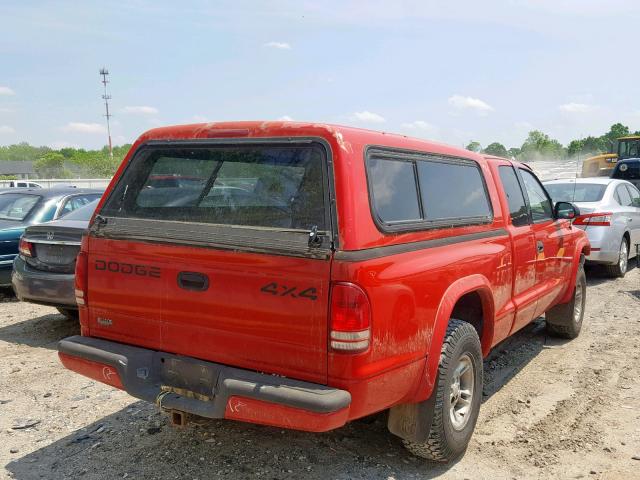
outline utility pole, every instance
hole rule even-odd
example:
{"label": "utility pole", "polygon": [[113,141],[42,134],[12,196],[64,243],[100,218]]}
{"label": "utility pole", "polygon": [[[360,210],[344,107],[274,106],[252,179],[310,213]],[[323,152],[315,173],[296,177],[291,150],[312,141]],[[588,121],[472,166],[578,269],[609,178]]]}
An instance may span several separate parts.
{"label": "utility pole", "polygon": [[110,121],[111,115],[109,111],[109,104],[108,102],[111,98],[107,91],[107,83],[110,83],[107,79],[109,72],[104,66],[99,72],[102,77],[102,82],[104,86],[104,93],[102,96],[105,102],[105,107],[106,113],[104,116],[106,117],[108,134],[108,138],[109,154],[112,159],[113,157],[112,146],[112,142],[110,128]]}

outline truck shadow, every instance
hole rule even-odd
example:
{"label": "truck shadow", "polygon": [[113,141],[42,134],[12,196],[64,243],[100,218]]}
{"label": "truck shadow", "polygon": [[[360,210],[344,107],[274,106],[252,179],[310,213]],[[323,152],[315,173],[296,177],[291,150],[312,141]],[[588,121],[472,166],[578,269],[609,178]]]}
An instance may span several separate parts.
{"label": "truck shadow", "polygon": [[342,428],[325,434],[299,432],[229,421],[208,421],[180,429],[171,427],[154,406],[143,402],[134,402],[130,406],[76,431],[69,435],[9,462],[5,468],[17,480],[81,478],[85,479],[126,478],[143,479],[172,478],[209,478],[221,476],[228,478],[307,479],[361,479],[397,477],[435,478],[453,466],[435,465],[413,456],[403,448],[401,441],[387,432],[384,416],[379,415],[366,422],[353,422]]}
{"label": "truck shadow", "polygon": [[23,345],[53,349],[57,349],[57,342],[63,338],[80,333],[80,326],[78,321],[69,320],[61,314],[55,313],[51,313],[20,322],[14,323],[0,328],[0,341]]}
{"label": "truck shadow", "polygon": [[[165,478],[207,478],[220,475],[229,478],[312,479],[435,478],[455,467],[455,463],[447,465],[434,464],[413,456],[403,446],[401,440],[388,432],[384,413],[353,422],[340,429],[322,434],[299,432],[236,422],[202,420],[201,424],[179,429],[171,427],[164,415],[148,403],[135,401],[129,406],[34,451],[11,461],[6,467],[15,479],[23,480],[44,478],[57,479],[81,477],[87,479],[124,478],[146,479]],[[544,321],[539,319],[498,346],[485,361],[485,399],[497,392],[550,343],[544,332]]]}

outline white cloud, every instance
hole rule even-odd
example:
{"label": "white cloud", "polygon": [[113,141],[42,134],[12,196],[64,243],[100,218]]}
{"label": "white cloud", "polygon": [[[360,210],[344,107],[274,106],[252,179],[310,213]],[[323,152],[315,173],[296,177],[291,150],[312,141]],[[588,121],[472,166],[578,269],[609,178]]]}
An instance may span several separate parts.
{"label": "white cloud", "polygon": [[0,86],[0,95],[15,95],[15,91],[10,88],[6,86]]}
{"label": "white cloud", "polygon": [[440,132],[439,128],[425,121],[421,120],[416,120],[412,122],[401,123],[401,129],[412,135],[421,137],[434,138],[440,136]]}
{"label": "white cloud", "polygon": [[279,49],[284,50],[291,50],[292,46],[288,43],[284,42],[271,41],[264,44],[263,43],[263,47]]}
{"label": "white cloud", "polygon": [[369,123],[385,123],[385,118],[378,114],[366,110],[359,112],[355,112],[352,117],[353,120]]}
{"label": "white cloud", "polygon": [[69,122],[66,126],[62,127],[62,130],[66,132],[71,132],[93,134],[102,134],[106,132],[106,128],[102,125],[97,123],[95,123]]}
{"label": "white cloud", "polygon": [[422,120],[418,120],[408,123],[403,123],[401,126],[402,128],[410,130],[431,131],[435,130],[435,127],[427,122]]}
{"label": "white cloud", "polygon": [[158,113],[158,109],[154,107],[150,106],[125,106],[122,110],[122,112],[127,114],[144,115],[154,115]]}
{"label": "white cloud", "polygon": [[576,103],[572,102],[572,103],[563,104],[558,107],[560,111],[567,113],[587,113],[592,111],[596,108],[592,105],[581,103]]}
{"label": "white cloud", "polygon": [[475,98],[468,96],[464,96],[455,94],[448,99],[449,105],[458,110],[470,110],[474,111],[479,114],[485,115],[494,110],[494,108],[483,100]]}
{"label": "white cloud", "polygon": [[0,134],[10,134],[15,133],[15,129],[13,127],[6,125],[0,125]]}
{"label": "white cloud", "polygon": [[278,120],[281,121],[293,121],[293,118],[287,115],[282,115],[284,116],[279,117]]}

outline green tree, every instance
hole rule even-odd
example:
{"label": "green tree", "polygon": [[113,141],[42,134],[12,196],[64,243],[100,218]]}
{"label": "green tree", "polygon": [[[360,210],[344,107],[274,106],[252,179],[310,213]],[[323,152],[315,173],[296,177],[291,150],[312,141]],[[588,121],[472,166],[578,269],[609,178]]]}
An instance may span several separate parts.
{"label": "green tree", "polygon": [[629,127],[624,125],[620,123],[616,123],[611,126],[609,132],[606,133],[600,138],[608,142],[614,142],[617,138],[629,135],[630,133]]}
{"label": "green tree", "polygon": [[540,131],[535,130],[530,132],[527,138],[521,148],[521,152],[519,158],[525,161],[533,161],[541,159],[554,159],[563,158],[566,156],[566,152],[561,143]]}
{"label": "green tree", "polygon": [[65,156],[56,152],[47,152],[34,163],[34,168],[40,177],[45,178],[67,178],[72,177],[70,173],[65,167]]}
{"label": "green tree", "polygon": [[480,151],[481,153],[482,148],[480,143],[476,141],[471,141],[465,148],[470,151],[479,153]]}
{"label": "green tree", "polygon": [[504,145],[498,142],[493,142],[486,147],[483,151],[483,153],[496,156],[503,157],[509,157],[509,153]]}
{"label": "green tree", "polygon": [[521,153],[521,149],[516,147],[513,147],[508,150],[508,156],[511,157],[515,158],[519,157]]}
{"label": "green tree", "polygon": [[569,157],[580,156],[593,156],[608,151],[609,145],[607,141],[602,137],[597,137],[589,136],[583,139],[575,140],[570,142],[567,148],[567,153]]}

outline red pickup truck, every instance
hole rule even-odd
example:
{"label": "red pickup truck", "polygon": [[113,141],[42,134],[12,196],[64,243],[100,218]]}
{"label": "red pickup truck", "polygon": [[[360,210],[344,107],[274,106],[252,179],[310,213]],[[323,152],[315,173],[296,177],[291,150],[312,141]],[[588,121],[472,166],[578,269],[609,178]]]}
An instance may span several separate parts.
{"label": "red pickup truck", "polygon": [[[482,397],[482,360],[493,346],[544,313],[550,332],[569,338],[577,336],[582,324],[586,283],[582,264],[590,248],[584,232],[570,225],[578,210],[569,202],[554,205],[530,168],[523,164],[398,135],[328,125],[285,122],[236,122],[189,125],[154,129],[140,136],[116,173],[83,240],[76,267],[76,292],[82,335],[61,340],[58,354],[65,367],[151,402],[170,413],[174,423],[184,424],[187,414],[318,432],[337,428],[354,419],[389,409],[388,426],[414,454],[446,462],[462,454],[473,432]],[[158,185],[159,176],[188,177],[189,181]]]}

